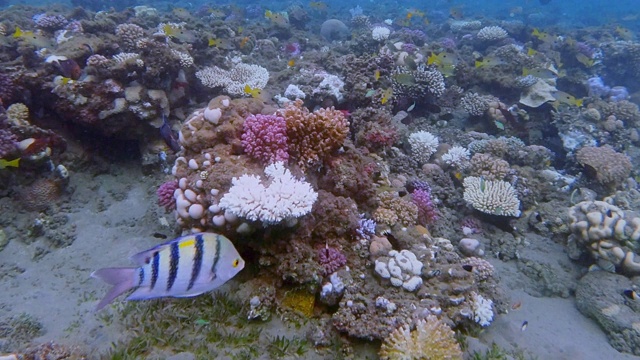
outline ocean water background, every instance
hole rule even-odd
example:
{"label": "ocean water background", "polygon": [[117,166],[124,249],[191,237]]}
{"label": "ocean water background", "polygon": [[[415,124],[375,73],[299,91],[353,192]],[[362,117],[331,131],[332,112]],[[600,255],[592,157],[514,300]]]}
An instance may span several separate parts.
{"label": "ocean water background", "polygon": [[[539,0],[470,0],[466,1],[454,0],[432,1],[325,1],[328,7],[328,14],[336,17],[348,16],[348,10],[359,5],[367,15],[374,15],[378,11],[383,11],[391,16],[398,15],[411,8],[429,12],[426,15],[433,21],[444,21],[449,15],[449,10],[456,7],[461,9],[465,18],[484,17],[501,20],[516,19],[538,26],[554,26],[572,28],[622,23],[631,29],[636,29],[640,26],[635,15],[640,13],[637,1],[631,0],[606,1],[602,0],[550,0],[548,4],[541,4]],[[225,5],[242,6],[256,5],[275,10],[283,10],[295,1],[230,1],[184,1],[180,2],[117,0],[112,1],[92,0],[72,0],[70,1],[9,1],[4,3],[9,6],[18,4],[40,6],[40,5],[57,4],[107,9],[113,7],[120,9],[129,6],[147,5],[161,9],[171,7],[183,7],[187,9],[196,9],[201,6],[210,5],[221,6]],[[512,14],[513,8],[522,7],[522,14]]]}

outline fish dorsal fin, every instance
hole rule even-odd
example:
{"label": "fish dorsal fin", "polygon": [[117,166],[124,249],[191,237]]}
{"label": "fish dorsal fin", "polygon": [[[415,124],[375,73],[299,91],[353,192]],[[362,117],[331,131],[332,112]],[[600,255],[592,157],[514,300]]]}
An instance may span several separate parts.
{"label": "fish dorsal fin", "polygon": [[140,266],[144,266],[144,265],[148,264],[151,259],[156,252],[159,252],[168,247],[175,242],[179,242],[182,238],[178,238],[158,245],[152,248],[138,253],[131,256],[130,259],[136,264]]}

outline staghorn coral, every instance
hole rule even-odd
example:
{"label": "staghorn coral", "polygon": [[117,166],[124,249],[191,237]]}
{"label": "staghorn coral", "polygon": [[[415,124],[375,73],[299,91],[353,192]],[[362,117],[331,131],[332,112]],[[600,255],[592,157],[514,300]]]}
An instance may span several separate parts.
{"label": "staghorn coral", "polygon": [[499,180],[496,181],[486,180],[480,177],[468,177],[464,179],[464,200],[468,202],[475,209],[484,213],[501,216],[510,216],[519,217],[521,212],[519,211],[520,203],[515,190],[509,183]]}
{"label": "staghorn coral", "polygon": [[318,250],[318,262],[322,267],[324,271],[324,275],[327,276],[334,273],[343,266],[347,263],[346,256],[336,248],[326,246]]}
{"label": "staghorn coral", "polygon": [[576,156],[576,160],[587,169],[587,173],[595,178],[601,184],[608,186],[615,187],[624,181],[630,174],[632,167],[630,159],[626,155],[616,152],[611,146],[606,145],[601,147],[594,147],[590,146],[584,147],[577,151]]}
{"label": "staghorn coral", "polygon": [[455,333],[443,322],[433,315],[429,315],[426,319],[416,321],[416,328],[412,332],[410,326],[405,324],[394,331],[384,340],[379,352],[381,359],[386,360],[445,360],[462,359],[463,354],[455,338]]}
{"label": "staghorn coral", "polygon": [[348,122],[343,113],[333,108],[322,108],[311,113],[303,104],[302,100],[299,99],[288,103],[284,109],[278,110],[277,114],[285,119],[287,126],[287,135],[289,139],[289,153],[292,158],[296,159],[299,166],[304,169],[319,164],[333,152],[341,146],[346,138],[349,130]]}
{"label": "staghorn coral", "polygon": [[432,196],[430,190],[422,189],[418,188],[413,191],[411,195],[413,202],[417,205],[418,209],[418,219],[419,223],[425,225],[430,224],[436,220],[438,216],[436,210],[434,202],[433,204]]}
{"label": "staghorn coral", "polygon": [[465,169],[469,164],[470,151],[465,148],[460,146],[453,146],[442,156],[442,160],[448,165],[456,169]]}
{"label": "staghorn coral", "polygon": [[509,163],[504,160],[495,157],[488,154],[480,153],[475,153],[470,161],[469,171],[474,176],[482,177],[487,180],[503,180],[510,170]]}

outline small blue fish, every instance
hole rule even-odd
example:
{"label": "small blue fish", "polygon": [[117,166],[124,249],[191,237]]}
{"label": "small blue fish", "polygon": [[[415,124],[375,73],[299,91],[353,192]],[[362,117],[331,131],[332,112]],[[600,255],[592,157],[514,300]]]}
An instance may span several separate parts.
{"label": "small blue fish", "polygon": [[230,240],[222,235],[211,233],[199,233],[180,237],[137,254],[130,258],[140,266],[136,268],[103,268],[94,272],[90,275],[113,286],[96,307],[96,311],[102,309],[121,294],[131,289],[137,288],[126,300],[143,300],[164,297],[193,297],[212,290],[219,287],[232,278],[244,268],[245,263]]}
{"label": "small blue fish", "polygon": [[160,128],[160,133],[166,144],[176,153],[182,149],[173,131],[164,114],[162,116],[163,120],[163,124]]}

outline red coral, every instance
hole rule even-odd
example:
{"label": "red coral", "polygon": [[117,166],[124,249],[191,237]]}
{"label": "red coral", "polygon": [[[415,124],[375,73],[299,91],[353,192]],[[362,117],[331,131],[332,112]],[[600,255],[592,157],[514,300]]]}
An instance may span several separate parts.
{"label": "red coral", "polygon": [[157,192],[158,200],[158,204],[163,207],[168,211],[170,211],[176,208],[176,203],[173,196],[175,191],[178,187],[178,181],[172,180],[164,183],[158,188]]}

